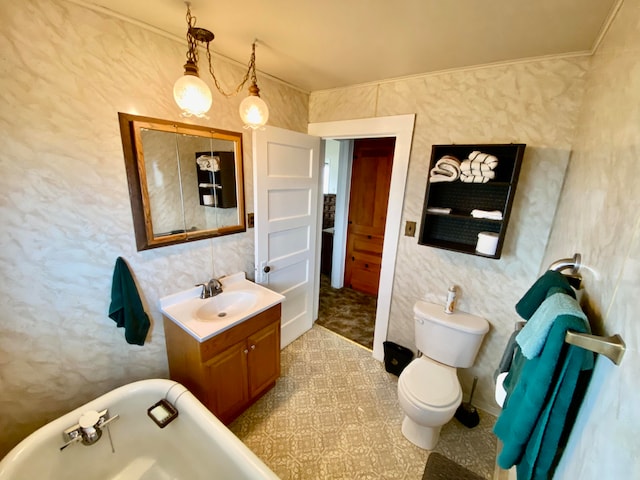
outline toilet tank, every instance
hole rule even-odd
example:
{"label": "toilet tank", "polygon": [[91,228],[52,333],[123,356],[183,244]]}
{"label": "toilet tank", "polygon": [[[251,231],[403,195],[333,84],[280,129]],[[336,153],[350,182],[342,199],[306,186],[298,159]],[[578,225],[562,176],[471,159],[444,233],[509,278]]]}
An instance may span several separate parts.
{"label": "toilet tank", "polygon": [[416,347],[426,356],[441,363],[458,368],[466,368],[473,365],[483,339],[489,328],[489,324],[487,320],[481,317],[460,311],[449,314],[445,313],[444,306],[425,302],[419,301],[414,305],[415,331],[415,337]]}

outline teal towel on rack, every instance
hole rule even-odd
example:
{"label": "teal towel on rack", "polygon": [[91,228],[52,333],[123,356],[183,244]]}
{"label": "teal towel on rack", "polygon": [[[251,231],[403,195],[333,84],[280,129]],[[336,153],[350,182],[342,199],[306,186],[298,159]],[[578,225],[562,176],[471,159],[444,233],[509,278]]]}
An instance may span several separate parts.
{"label": "teal towel on rack", "polygon": [[528,360],[518,351],[504,383],[507,395],[503,409],[494,427],[494,432],[503,443],[503,447],[498,457],[498,465],[505,470],[517,464],[518,480],[539,479],[549,479],[556,455],[561,447],[560,440],[566,438],[566,429],[570,429],[572,425],[566,423],[571,406],[575,406],[575,394],[579,376],[584,365],[592,364],[593,354],[579,347],[565,343],[564,338],[568,330],[585,333],[589,330],[583,319],[570,315],[562,315],[557,317],[550,330],[540,355]]}
{"label": "teal towel on rack", "polygon": [[588,325],[588,320],[581,308],[576,299],[564,293],[555,293],[545,299],[540,306],[531,317],[516,337],[516,341],[520,347],[522,353],[526,358],[530,359],[538,355],[542,349],[546,340],[548,333],[556,318],[561,315],[571,315],[582,319]]}
{"label": "teal towel on rack", "polygon": [[551,289],[555,291],[561,291],[575,298],[575,293],[566,277],[562,273],[550,270],[544,273],[529,289],[516,305],[516,311],[521,317],[527,320],[531,317],[542,303],[547,297]]}
{"label": "teal towel on rack", "polygon": [[109,317],[115,321],[118,327],[125,327],[125,338],[128,344],[132,344],[143,345],[147,335],[150,325],[149,317],[144,310],[138,291],[128,266],[122,257],[117,257],[112,281],[111,302],[109,309]]}

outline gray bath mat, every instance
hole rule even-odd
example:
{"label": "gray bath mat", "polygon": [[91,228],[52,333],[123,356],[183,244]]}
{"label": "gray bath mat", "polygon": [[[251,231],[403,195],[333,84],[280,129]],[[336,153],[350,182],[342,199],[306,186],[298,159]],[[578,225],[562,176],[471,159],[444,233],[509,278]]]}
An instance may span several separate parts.
{"label": "gray bath mat", "polygon": [[422,480],[483,480],[483,478],[440,454],[435,452],[429,454]]}

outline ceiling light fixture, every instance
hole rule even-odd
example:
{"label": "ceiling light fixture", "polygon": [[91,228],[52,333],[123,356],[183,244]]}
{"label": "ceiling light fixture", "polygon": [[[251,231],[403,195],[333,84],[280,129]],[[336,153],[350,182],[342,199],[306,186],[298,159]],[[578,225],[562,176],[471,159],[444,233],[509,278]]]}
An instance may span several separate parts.
{"label": "ceiling light fixture", "polygon": [[250,79],[249,95],[240,104],[240,115],[246,127],[255,129],[264,126],[268,120],[269,112],[267,105],[260,97],[257,82],[255,62],[255,54],[256,40],[252,45],[252,51],[245,76],[232,93],[227,93],[220,85],[215,75],[209,44],[214,39],[214,35],[211,31],[195,26],[196,18],[190,14],[190,2],[185,2],[187,6],[186,20],[188,25],[187,36],[188,45],[187,60],[184,66],[184,75],[175,82],[173,92],[175,101],[182,110],[182,116],[191,116],[204,117],[211,107],[212,101],[211,92],[206,84],[198,75],[198,44],[206,45],[209,71],[219,92],[227,98],[237,95]]}

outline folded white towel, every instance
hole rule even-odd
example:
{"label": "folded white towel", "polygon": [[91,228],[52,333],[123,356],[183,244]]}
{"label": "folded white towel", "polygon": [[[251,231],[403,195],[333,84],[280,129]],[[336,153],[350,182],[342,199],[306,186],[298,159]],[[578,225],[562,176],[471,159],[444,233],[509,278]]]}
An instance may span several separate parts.
{"label": "folded white towel", "polygon": [[455,164],[444,162],[442,160],[437,162],[434,168],[438,173],[443,172],[449,173],[453,176],[458,177],[460,173],[460,169],[459,164]]}
{"label": "folded white towel", "polygon": [[486,164],[477,160],[471,160],[467,159],[460,164],[460,170],[464,172],[473,171],[490,172],[495,168],[488,164]]}
{"label": "folded white towel", "polygon": [[450,214],[452,209],[450,208],[432,207],[428,207],[427,210],[428,214],[429,213]]}
{"label": "folded white towel", "polygon": [[456,178],[458,177],[453,177],[453,176],[435,173],[434,175],[433,171],[429,178],[429,182],[431,183],[446,182],[452,182],[458,179]]}
{"label": "folded white towel", "polygon": [[468,156],[469,160],[476,160],[489,166],[493,169],[498,165],[498,158],[493,155],[488,154],[478,151],[474,151]]}
{"label": "folded white towel", "polygon": [[491,180],[495,178],[495,172],[490,170],[486,171],[483,171],[475,169],[471,169],[469,170],[462,170],[461,173],[462,174],[469,176],[477,176],[486,177],[486,178]]}
{"label": "folded white towel", "polygon": [[478,209],[471,210],[471,216],[475,218],[482,218],[496,220],[502,220],[503,218],[502,212],[498,210],[491,211],[487,211]]}
{"label": "folded white towel", "polygon": [[459,166],[461,162],[460,161],[459,159],[451,155],[445,155],[436,163],[448,163]]}
{"label": "folded white towel", "polygon": [[200,169],[200,170],[207,171],[218,172],[220,169],[220,156],[200,155],[202,156],[197,157],[196,161]]}
{"label": "folded white towel", "polygon": [[[430,177],[438,176],[443,177],[451,177],[451,181],[457,180],[460,174],[460,161],[455,157],[446,155],[436,162],[430,173]],[[438,181],[448,181],[446,180],[435,180]]]}
{"label": "folded white towel", "polygon": [[463,172],[461,172],[460,177],[460,181],[464,182],[465,183],[487,183],[490,179],[490,178],[480,175],[469,175]]}

